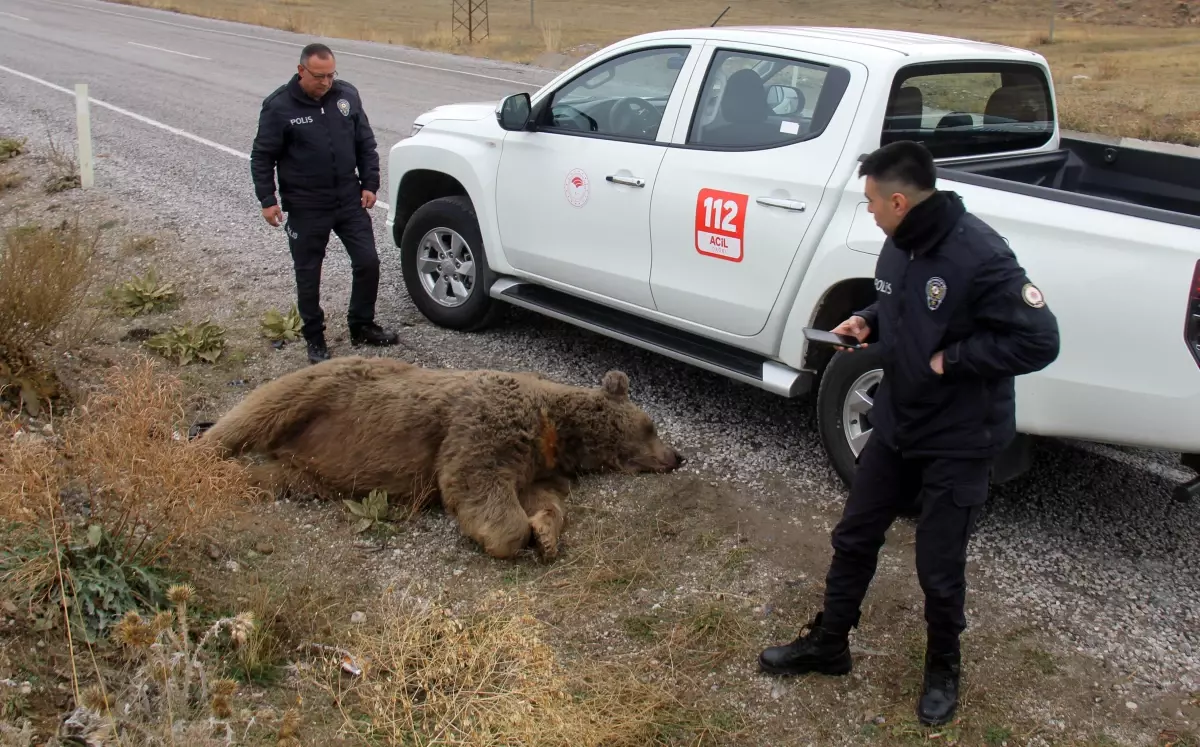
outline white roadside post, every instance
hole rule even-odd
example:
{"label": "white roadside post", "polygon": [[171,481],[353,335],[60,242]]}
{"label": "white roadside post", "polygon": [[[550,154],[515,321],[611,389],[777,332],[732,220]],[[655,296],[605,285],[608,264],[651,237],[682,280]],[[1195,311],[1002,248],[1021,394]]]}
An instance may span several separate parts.
{"label": "white roadside post", "polygon": [[88,87],[87,83],[77,83],[75,87],[78,140],[79,174],[81,187],[85,189],[92,187],[94,182],[94,177]]}

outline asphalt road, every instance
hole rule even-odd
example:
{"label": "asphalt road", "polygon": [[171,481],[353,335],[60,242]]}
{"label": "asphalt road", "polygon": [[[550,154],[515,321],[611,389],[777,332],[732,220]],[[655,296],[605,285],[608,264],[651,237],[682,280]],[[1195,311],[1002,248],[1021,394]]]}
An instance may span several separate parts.
{"label": "asphalt road", "polygon": [[[315,39],[276,30],[88,0],[1,0],[0,5],[0,64],[71,90],[77,82],[87,82],[91,97],[248,155],[262,98],[292,75],[302,46]],[[510,92],[532,91],[553,76],[553,71],[398,48],[383,44],[324,39],[338,54],[339,75],[360,89],[377,138],[384,172],[380,199],[386,200],[386,153],[397,140],[408,134],[414,117],[435,105],[459,101],[494,100]]]}
{"label": "asphalt road", "polygon": [[[88,0],[0,0],[0,129],[37,134],[48,127],[69,138],[74,131],[73,85],[86,81],[90,89],[99,186],[147,206],[164,222],[205,244],[195,271],[214,287],[254,288],[273,303],[290,303],[293,284],[283,235],[262,221],[252,190],[247,159],[262,98],[289,77],[308,38],[279,31]],[[1200,505],[1172,505],[1167,494],[1174,480],[1187,476],[1169,454],[1066,445],[1052,440],[1039,449],[1033,472],[1018,482],[995,490],[975,543],[982,574],[1026,614],[1078,650],[1098,656],[1149,685],[1173,689],[1200,686]],[[551,321],[517,313],[515,323],[484,335],[462,336],[420,324],[405,330],[406,343],[442,364],[532,368],[579,383],[594,384],[608,367],[629,372],[635,396],[663,425],[663,432],[694,455],[690,462],[770,494],[764,473],[787,485],[776,505],[835,504],[844,495],[820,451],[810,404],[781,399]],[[386,151],[408,132],[414,116],[439,103],[497,99],[510,91],[533,90],[554,72],[363,42],[325,40],[338,52],[340,73],[360,89],[378,138],[386,185]],[[374,217],[384,273],[379,306],[381,322],[417,319],[404,292],[381,207]],[[326,311],[332,319],[344,306],[350,279],[344,255],[334,238],[328,252]]]}

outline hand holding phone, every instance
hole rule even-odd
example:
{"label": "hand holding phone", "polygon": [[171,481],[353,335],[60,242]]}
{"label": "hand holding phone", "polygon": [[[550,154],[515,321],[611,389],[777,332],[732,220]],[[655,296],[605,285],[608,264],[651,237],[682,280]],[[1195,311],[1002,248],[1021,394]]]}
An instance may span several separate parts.
{"label": "hand holding phone", "polygon": [[851,351],[864,348],[869,345],[865,342],[871,331],[870,327],[862,317],[852,316],[830,331],[808,328],[803,330],[807,339],[813,342],[832,345],[839,350]]}
{"label": "hand holding phone", "polygon": [[841,348],[858,349],[864,346],[859,340],[852,336],[814,328],[804,328],[803,332],[808,341],[825,344]]}

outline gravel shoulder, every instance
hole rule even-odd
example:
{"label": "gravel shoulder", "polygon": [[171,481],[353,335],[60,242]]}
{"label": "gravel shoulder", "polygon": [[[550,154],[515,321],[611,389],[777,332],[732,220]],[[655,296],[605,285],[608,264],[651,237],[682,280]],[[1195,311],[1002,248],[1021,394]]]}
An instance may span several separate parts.
{"label": "gravel shoulder", "polygon": [[[919,684],[921,603],[912,562],[912,526],[900,521],[890,535],[857,639],[860,666],[852,678],[779,683],[753,672],[758,649],[791,637],[819,602],[829,538],[844,493],[822,455],[808,402],[788,402],[569,327],[514,310],[504,325],[483,335],[461,335],[431,327],[408,302],[381,214],[374,216],[383,266],[379,321],[400,329],[403,345],[389,354],[426,365],[537,370],[564,381],[591,386],[610,368],[630,374],[633,397],[656,418],[665,437],[690,455],[685,470],[665,479],[585,480],[574,497],[563,559],[555,565],[493,563],[459,538],[451,522],[434,509],[395,529],[387,543],[360,548],[340,507],[282,501],[265,510],[263,522],[281,539],[269,560],[247,555],[263,528],[229,538],[221,554],[262,570],[310,564],[316,547],[330,567],[357,577],[354,594],[420,580],[467,605],[493,588],[517,588],[529,594],[563,653],[641,666],[735,730],[722,744],[899,743],[931,736],[914,728],[911,707]],[[950,738],[1027,744],[1156,743],[1161,731],[1196,732],[1200,683],[1200,506],[1171,504],[1165,480],[1136,466],[1136,459],[1169,460],[1165,455],[1136,456],[1132,466],[1053,442],[1040,447],[1032,474],[995,490],[973,546],[965,721]],[[117,216],[119,235],[155,237],[153,249],[126,251],[124,240],[112,240],[108,284],[154,268],[185,294],[179,310],[135,320],[104,319],[79,366],[118,360],[138,348],[128,331],[209,319],[228,328],[229,358],[215,367],[189,366],[185,375],[205,392],[197,414],[217,416],[254,385],[305,364],[302,346],[274,350],[258,334],[258,321],[267,308],[290,308],[293,284],[284,236],[259,218],[245,163],[127,120],[97,115],[97,190],[45,196],[34,182],[0,196],[0,212],[26,220],[57,221],[81,209],[88,217]],[[0,75],[0,136],[27,136],[36,152],[48,131],[63,143],[73,134],[73,101],[22,81]],[[344,324],[350,269],[340,242],[332,238],[324,273],[323,296],[334,354],[350,354]]]}

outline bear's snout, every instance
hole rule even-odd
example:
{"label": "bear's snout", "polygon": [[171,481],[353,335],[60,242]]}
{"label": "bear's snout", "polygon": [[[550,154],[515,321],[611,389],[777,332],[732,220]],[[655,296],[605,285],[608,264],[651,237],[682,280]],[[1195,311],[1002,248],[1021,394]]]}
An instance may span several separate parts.
{"label": "bear's snout", "polygon": [[673,463],[671,469],[677,469],[683,465],[686,460],[685,456],[680,452],[674,449],[670,449],[670,453],[672,458]]}
{"label": "bear's snout", "polygon": [[661,451],[661,456],[657,459],[658,465],[654,471],[661,473],[665,473],[674,471],[680,467],[685,461],[684,455],[680,452],[673,448],[664,446]]}

